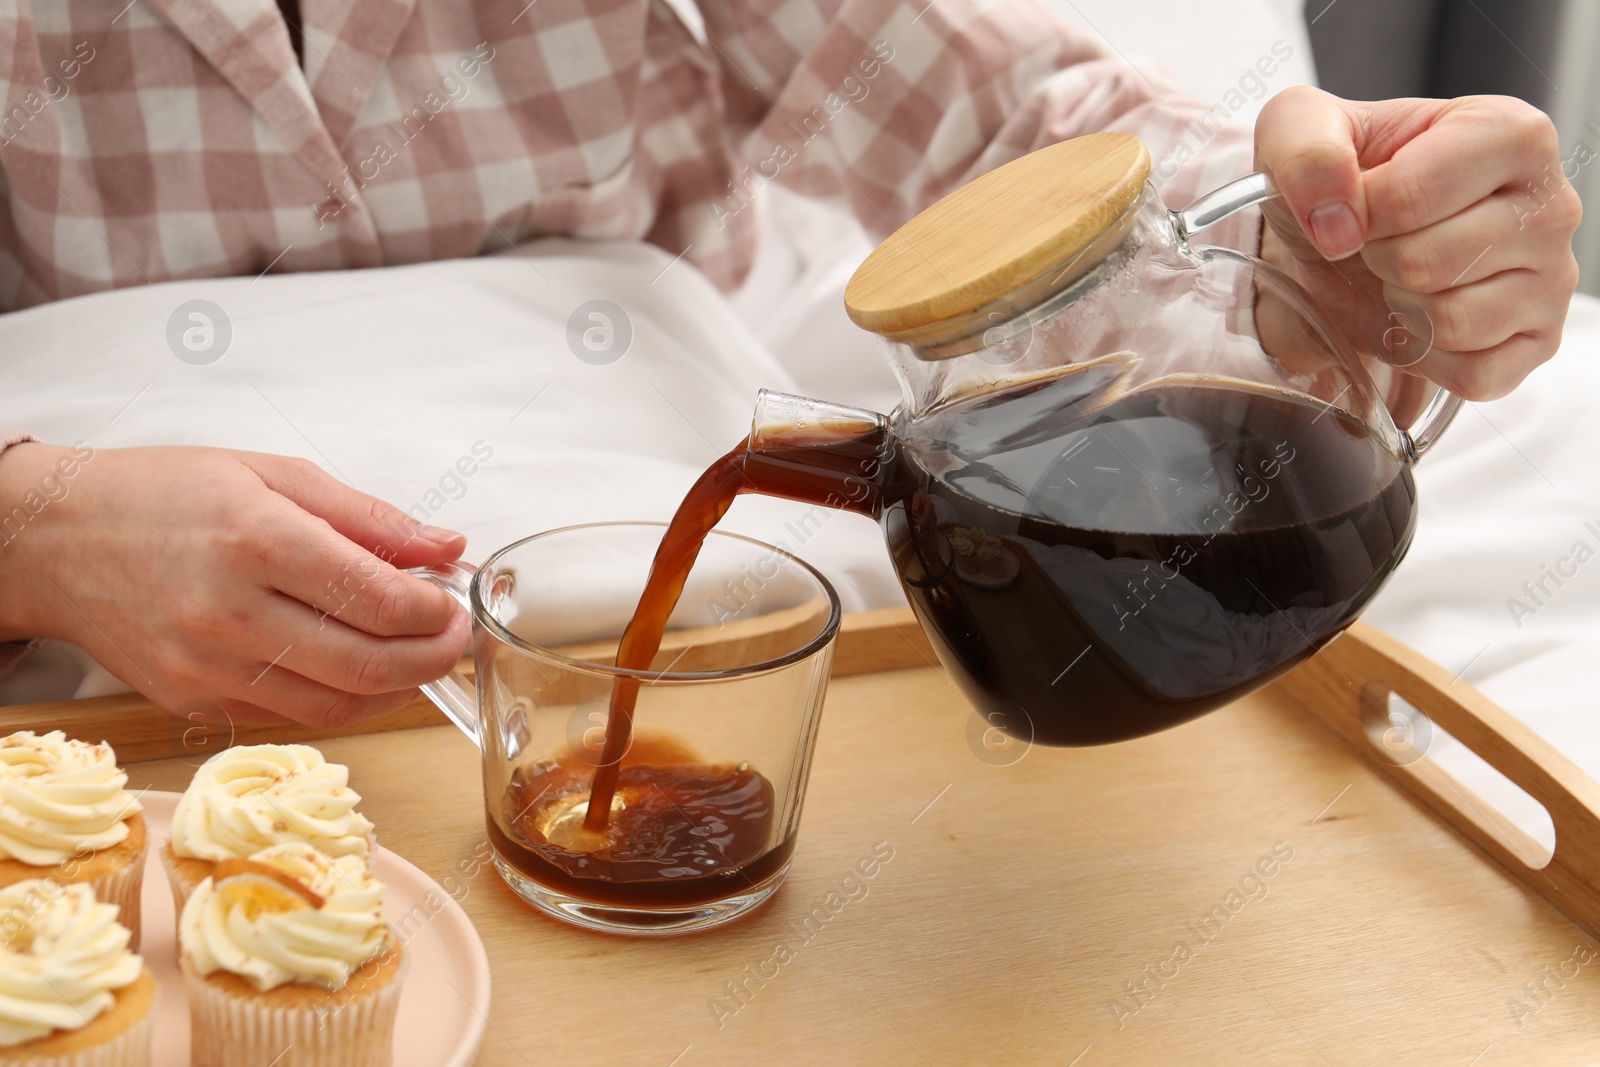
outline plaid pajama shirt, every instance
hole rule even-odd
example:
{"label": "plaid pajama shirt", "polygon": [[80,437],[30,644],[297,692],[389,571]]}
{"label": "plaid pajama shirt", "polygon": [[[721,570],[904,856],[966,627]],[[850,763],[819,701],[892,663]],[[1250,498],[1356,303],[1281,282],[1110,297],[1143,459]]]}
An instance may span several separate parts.
{"label": "plaid pajama shirt", "polygon": [[[880,236],[964,181],[1040,146],[1099,129],[1135,132],[1150,146],[1169,203],[1247,171],[1249,141],[1161,77],[1132,67],[1031,0],[703,0],[697,20],[662,0],[302,0],[303,68],[275,0],[0,0],[0,312],[129,285],[188,278],[377,266],[470,256],[545,234],[648,240],[687,258],[724,289],[737,285],[752,263],[759,228],[751,197],[769,180],[843,204]],[[1218,242],[1253,243],[1256,224],[1240,221]],[[22,648],[0,645],[0,674]],[[27,436],[0,429],[0,450]]]}
{"label": "plaid pajama shirt", "polygon": [[1245,170],[1244,141],[1236,132],[1207,137],[1203,109],[1166,82],[1153,82],[1029,0],[706,0],[702,37],[663,0],[303,0],[305,69],[297,63],[284,20],[272,0],[0,0],[0,311],[138,283],[197,277],[365,267],[467,256],[544,234],[648,240],[684,256],[726,289],[750,267],[758,231],[749,196],[767,180],[847,204],[874,233],[884,233],[963,181],[1034,148],[1092,130],[1121,129],[1141,134],[1159,160],[1182,140],[1203,151],[1174,178],[1171,200]]}

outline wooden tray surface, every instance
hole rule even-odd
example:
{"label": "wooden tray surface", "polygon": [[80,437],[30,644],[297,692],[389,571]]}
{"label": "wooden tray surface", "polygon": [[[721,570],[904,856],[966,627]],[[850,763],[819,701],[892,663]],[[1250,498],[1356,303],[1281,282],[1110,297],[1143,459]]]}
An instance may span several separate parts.
{"label": "wooden tray surface", "polygon": [[[1280,682],[1219,712],[1157,736],[1103,748],[992,753],[974,733],[970,707],[937,667],[908,612],[853,617],[842,638],[793,868],[786,884],[765,909],[721,931],[663,940],[629,939],[570,929],[523,906],[487,866],[476,749],[450,727],[392,729],[319,741],[329,758],[346,763],[384,842],[434,877],[461,902],[488,945],[495,988],[480,1064],[969,1063],[1571,1064],[1600,1062],[1600,945],[1596,941],[1594,849],[1600,787],[1480,695],[1382,634],[1360,624]],[[1372,758],[1362,722],[1391,688],[1400,692],[1546,804],[1557,827],[1557,850],[1542,871],[1526,866],[1547,857],[1425,760],[1400,769]],[[0,727],[49,726],[64,718],[145,753],[189,751],[128,767],[136,785],[181,791],[210,740],[167,728],[133,697],[0,710]],[[415,708],[395,724],[431,721]]]}

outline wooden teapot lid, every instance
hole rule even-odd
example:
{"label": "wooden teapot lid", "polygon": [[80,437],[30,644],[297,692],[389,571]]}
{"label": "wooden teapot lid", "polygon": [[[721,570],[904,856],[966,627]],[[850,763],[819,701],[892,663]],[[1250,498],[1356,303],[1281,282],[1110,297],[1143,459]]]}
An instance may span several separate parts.
{"label": "wooden teapot lid", "polygon": [[920,333],[930,325],[968,315],[1019,291],[1045,273],[1068,263],[1118,220],[1138,198],[1152,166],[1147,148],[1136,136],[1109,131],[1076,138],[1033,152],[983,175],[929,206],[885,239],[856,270],[844,293],[849,318],[865,329],[889,336]]}

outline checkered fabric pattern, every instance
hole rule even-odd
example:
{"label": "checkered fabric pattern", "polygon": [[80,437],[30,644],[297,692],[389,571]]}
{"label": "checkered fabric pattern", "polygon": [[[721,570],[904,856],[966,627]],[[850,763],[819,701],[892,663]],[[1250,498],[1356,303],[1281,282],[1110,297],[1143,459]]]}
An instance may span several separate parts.
{"label": "checkered fabric pattern", "polygon": [[848,205],[873,233],[885,233],[955,186],[1024,152],[1081,133],[1118,128],[1144,137],[1156,158],[1186,160],[1166,182],[1171,203],[1247,170],[1249,145],[1238,131],[1215,132],[1205,111],[1143,63],[1139,71],[1032,0],[703,0],[703,28],[660,0],[302,0],[305,66],[299,66],[275,0],[0,0],[0,311],[122,286],[184,278],[365,267],[469,256],[545,234],[649,240],[690,260],[725,289],[738,283],[752,262],[758,229],[751,197],[768,180]]}

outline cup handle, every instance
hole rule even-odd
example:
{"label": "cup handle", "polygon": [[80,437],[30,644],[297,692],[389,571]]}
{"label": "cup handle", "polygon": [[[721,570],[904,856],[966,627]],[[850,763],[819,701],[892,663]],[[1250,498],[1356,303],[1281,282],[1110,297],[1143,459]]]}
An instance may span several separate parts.
{"label": "cup handle", "polygon": [[[1270,175],[1264,172],[1257,172],[1227,184],[1201,197],[1181,210],[1168,211],[1172,224],[1181,242],[1186,245],[1193,234],[1247,208],[1281,195]],[[1436,393],[1413,427],[1400,433],[1402,451],[1407,463],[1414,465],[1432,446],[1449,425],[1464,404],[1462,398],[1441,388]]]}
{"label": "cup handle", "polygon": [[[438,680],[420,686],[422,692],[465,734],[477,745],[481,746],[475,685],[457,670],[453,669]],[[406,571],[441,588],[471,613],[470,585],[476,571],[457,564],[443,565],[413,568]]]}

